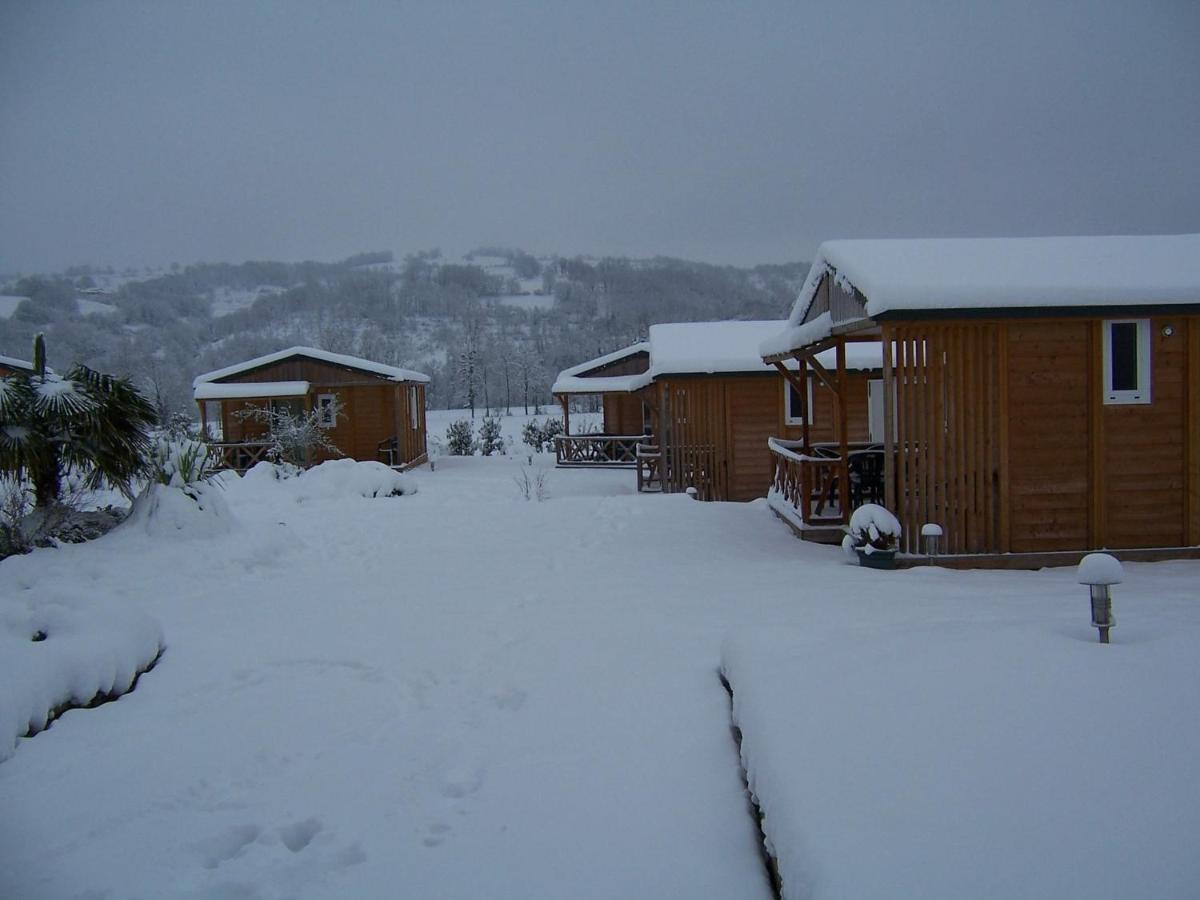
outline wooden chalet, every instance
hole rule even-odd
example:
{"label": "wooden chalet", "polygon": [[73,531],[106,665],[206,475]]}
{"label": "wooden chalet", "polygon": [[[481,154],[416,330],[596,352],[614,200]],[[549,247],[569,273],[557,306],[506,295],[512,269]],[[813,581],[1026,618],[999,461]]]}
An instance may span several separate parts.
{"label": "wooden chalet", "polygon": [[[268,445],[266,424],[238,415],[254,406],[299,415],[341,403],[341,416],[328,416],[328,438],[346,457],[358,460],[379,460],[395,468],[409,468],[427,461],[426,439],[425,388],[429,376],[405,369],[307,347],[294,347],[201,375],[194,380],[194,397],[200,408],[203,434],[217,433],[216,447],[220,448],[225,466],[243,471],[264,458]],[[331,457],[324,452],[308,462],[313,464]]]}
{"label": "wooden chalet", "polygon": [[[559,444],[573,447],[586,441],[605,449],[593,455],[601,461],[619,457],[625,465],[631,461],[624,443],[635,432],[628,426],[640,422],[643,434],[633,442],[633,463],[637,466],[639,490],[693,491],[699,499],[745,501],[768,495],[775,470],[769,440],[800,440],[806,417],[812,441],[833,440],[838,415],[846,416],[848,432],[863,442],[870,440],[868,377],[879,370],[879,352],[866,347],[854,357],[853,399],[843,413],[829,390],[818,385],[800,401],[791,386],[774,368],[764,364],[758,352],[759,343],[783,328],[783,321],[672,323],[651,326],[648,341],[562,372],[552,390],[564,405],[571,394],[603,394],[606,432],[627,431],[618,447],[609,436],[563,436]],[[616,375],[609,366],[625,361],[629,369]]]}
{"label": "wooden chalet", "polygon": [[0,377],[20,374],[31,375],[34,371],[32,362],[28,361],[0,355]]}
{"label": "wooden chalet", "polygon": [[[902,551],[919,555],[921,526],[934,522],[944,530],[941,550],[968,564],[996,565],[1004,554],[1037,554],[1028,563],[1070,562],[1087,550],[1162,550],[1164,555],[1188,555],[1200,542],[1200,235],[1177,236],[861,241],[824,243],[784,330],[761,345],[764,360],[780,369],[833,351],[835,364],[813,368],[843,407],[851,403],[847,361],[857,341],[882,341],[883,502],[903,523]],[[812,473],[787,499],[795,518],[809,524],[816,516]],[[841,484],[847,484],[852,435],[842,427],[837,436]],[[817,466],[807,437],[787,462],[802,469]],[[807,366],[788,376],[801,388]]]}
{"label": "wooden chalet", "polygon": [[[640,342],[567,369],[560,373],[551,390],[562,407],[564,434],[556,439],[556,464],[562,467],[599,465],[632,467],[636,465],[636,446],[648,442],[651,431],[648,408],[642,390],[649,382],[649,342]],[[600,432],[571,435],[569,399],[578,395],[600,395],[603,403],[603,426]]]}

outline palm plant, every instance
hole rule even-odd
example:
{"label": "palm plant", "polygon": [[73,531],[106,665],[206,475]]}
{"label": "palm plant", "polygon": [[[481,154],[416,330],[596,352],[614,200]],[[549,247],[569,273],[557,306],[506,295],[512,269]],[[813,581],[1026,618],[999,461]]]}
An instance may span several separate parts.
{"label": "palm plant", "polygon": [[104,374],[78,364],[64,377],[46,368],[44,336],[39,333],[34,342],[33,372],[0,377],[0,472],[32,483],[36,508],[48,508],[60,500],[63,474],[71,469],[84,475],[84,486],[95,490],[106,482],[130,496],[134,479],[147,472],[147,459],[151,446],[149,431],[157,419],[153,405],[126,379]]}

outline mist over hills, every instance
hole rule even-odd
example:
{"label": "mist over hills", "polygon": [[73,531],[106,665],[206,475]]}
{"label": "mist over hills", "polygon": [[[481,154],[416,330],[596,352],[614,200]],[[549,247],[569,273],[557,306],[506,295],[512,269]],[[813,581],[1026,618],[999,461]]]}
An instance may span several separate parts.
{"label": "mist over hills", "polygon": [[669,321],[778,318],[785,316],[809,268],[806,262],[738,268],[660,257],[650,259],[542,257],[514,248],[482,247],[456,260],[430,249],[397,258],[389,251],[361,253],[337,262],[285,262],[202,263],[159,270],[77,266],[57,274],[0,278],[0,354],[28,359],[33,335],[46,333],[50,365],[64,369],[76,361],[132,378],[153,397],[164,419],[174,412],[194,413],[190,382],[196,374],[293,345],[309,345],[423,371],[432,377],[428,398],[432,409],[464,406],[468,379],[474,379],[477,403],[499,409],[547,403],[554,374],[563,368],[645,337],[650,324]]}

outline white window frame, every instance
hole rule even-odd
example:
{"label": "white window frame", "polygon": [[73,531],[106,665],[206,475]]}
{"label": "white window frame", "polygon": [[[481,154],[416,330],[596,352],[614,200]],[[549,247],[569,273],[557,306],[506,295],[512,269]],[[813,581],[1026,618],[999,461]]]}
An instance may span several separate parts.
{"label": "white window frame", "polygon": [[[1150,319],[1119,319],[1103,321],[1103,401],[1105,405],[1129,405],[1138,404],[1145,405],[1152,403],[1151,386],[1151,358]],[[1120,324],[1135,324],[1137,328],[1137,387],[1131,390],[1114,390],[1113,385],[1112,354],[1112,326]]]}
{"label": "white window frame", "polygon": [[[784,410],[785,424],[791,426],[804,426],[804,416],[791,416],[791,409],[790,396],[792,388],[792,384],[787,378],[783,378]],[[813,377],[810,372],[810,378],[806,379],[807,387],[807,402],[805,408],[811,423],[813,404]]]}
{"label": "white window frame", "polygon": [[332,412],[331,407],[337,401],[337,395],[334,393],[322,393],[317,395],[317,407],[320,412],[318,425],[323,428],[332,428],[336,426],[336,417],[330,414]]}
{"label": "white window frame", "polygon": [[411,430],[419,430],[420,426],[419,409],[419,400],[420,392],[417,386],[410,384],[409,391],[410,425]]}

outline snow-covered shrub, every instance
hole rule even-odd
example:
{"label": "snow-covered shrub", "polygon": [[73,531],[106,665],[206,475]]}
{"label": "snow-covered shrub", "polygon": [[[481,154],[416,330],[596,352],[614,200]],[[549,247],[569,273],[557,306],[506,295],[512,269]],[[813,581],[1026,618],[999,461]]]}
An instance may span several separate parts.
{"label": "snow-covered shrub", "polygon": [[469,456],[474,454],[476,446],[472,425],[469,420],[464,419],[455,421],[448,427],[446,435],[446,448],[450,456]]}
{"label": "snow-covered shrub", "polygon": [[536,418],[529,420],[522,429],[522,441],[537,451],[535,452],[553,451],[555,437],[564,432],[562,420],[551,417],[547,417],[543,423],[539,424]]}
{"label": "snow-covered shrub", "polygon": [[159,437],[151,451],[152,480],[160,484],[187,489],[191,485],[208,480],[215,473],[216,455],[209,444],[189,438]]}
{"label": "snow-covered shrub", "polygon": [[898,519],[885,508],[876,504],[864,504],[857,509],[851,517],[849,525],[849,537],[853,548],[869,554],[878,551],[894,551],[902,531]]}
{"label": "snow-covered shrub", "polygon": [[502,435],[501,423],[498,418],[484,417],[479,429],[478,444],[482,456],[489,456],[493,454],[503,454],[505,445],[504,439]]}
{"label": "snow-covered shrub", "polygon": [[526,501],[534,499],[542,503],[548,496],[546,484],[547,473],[545,469],[540,469],[531,477],[529,468],[522,468],[521,473],[513,478],[520,494]]}
{"label": "snow-covered shrub", "polygon": [[236,519],[226,502],[218,482],[207,480],[185,485],[167,485],[154,480],[135,498],[123,528],[140,530],[153,537],[204,538],[230,533],[236,526]]}
{"label": "snow-covered shrub", "polygon": [[334,395],[330,403],[312,409],[305,413],[295,414],[283,409],[254,406],[235,412],[234,416],[243,421],[251,421],[267,427],[264,439],[273,445],[267,450],[267,456],[272,462],[287,463],[298,466],[306,466],[316,452],[322,451],[337,456],[343,456],[342,451],[330,439],[327,432],[344,414],[344,408],[338,396]]}
{"label": "snow-covered shrub", "polygon": [[396,497],[416,493],[416,485],[411,476],[400,473],[380,462],[341,459],[328,461],[304,471],[300,476],[289,483],[297,502],[313,500],[332,500],[354,496],[367,498]]}

